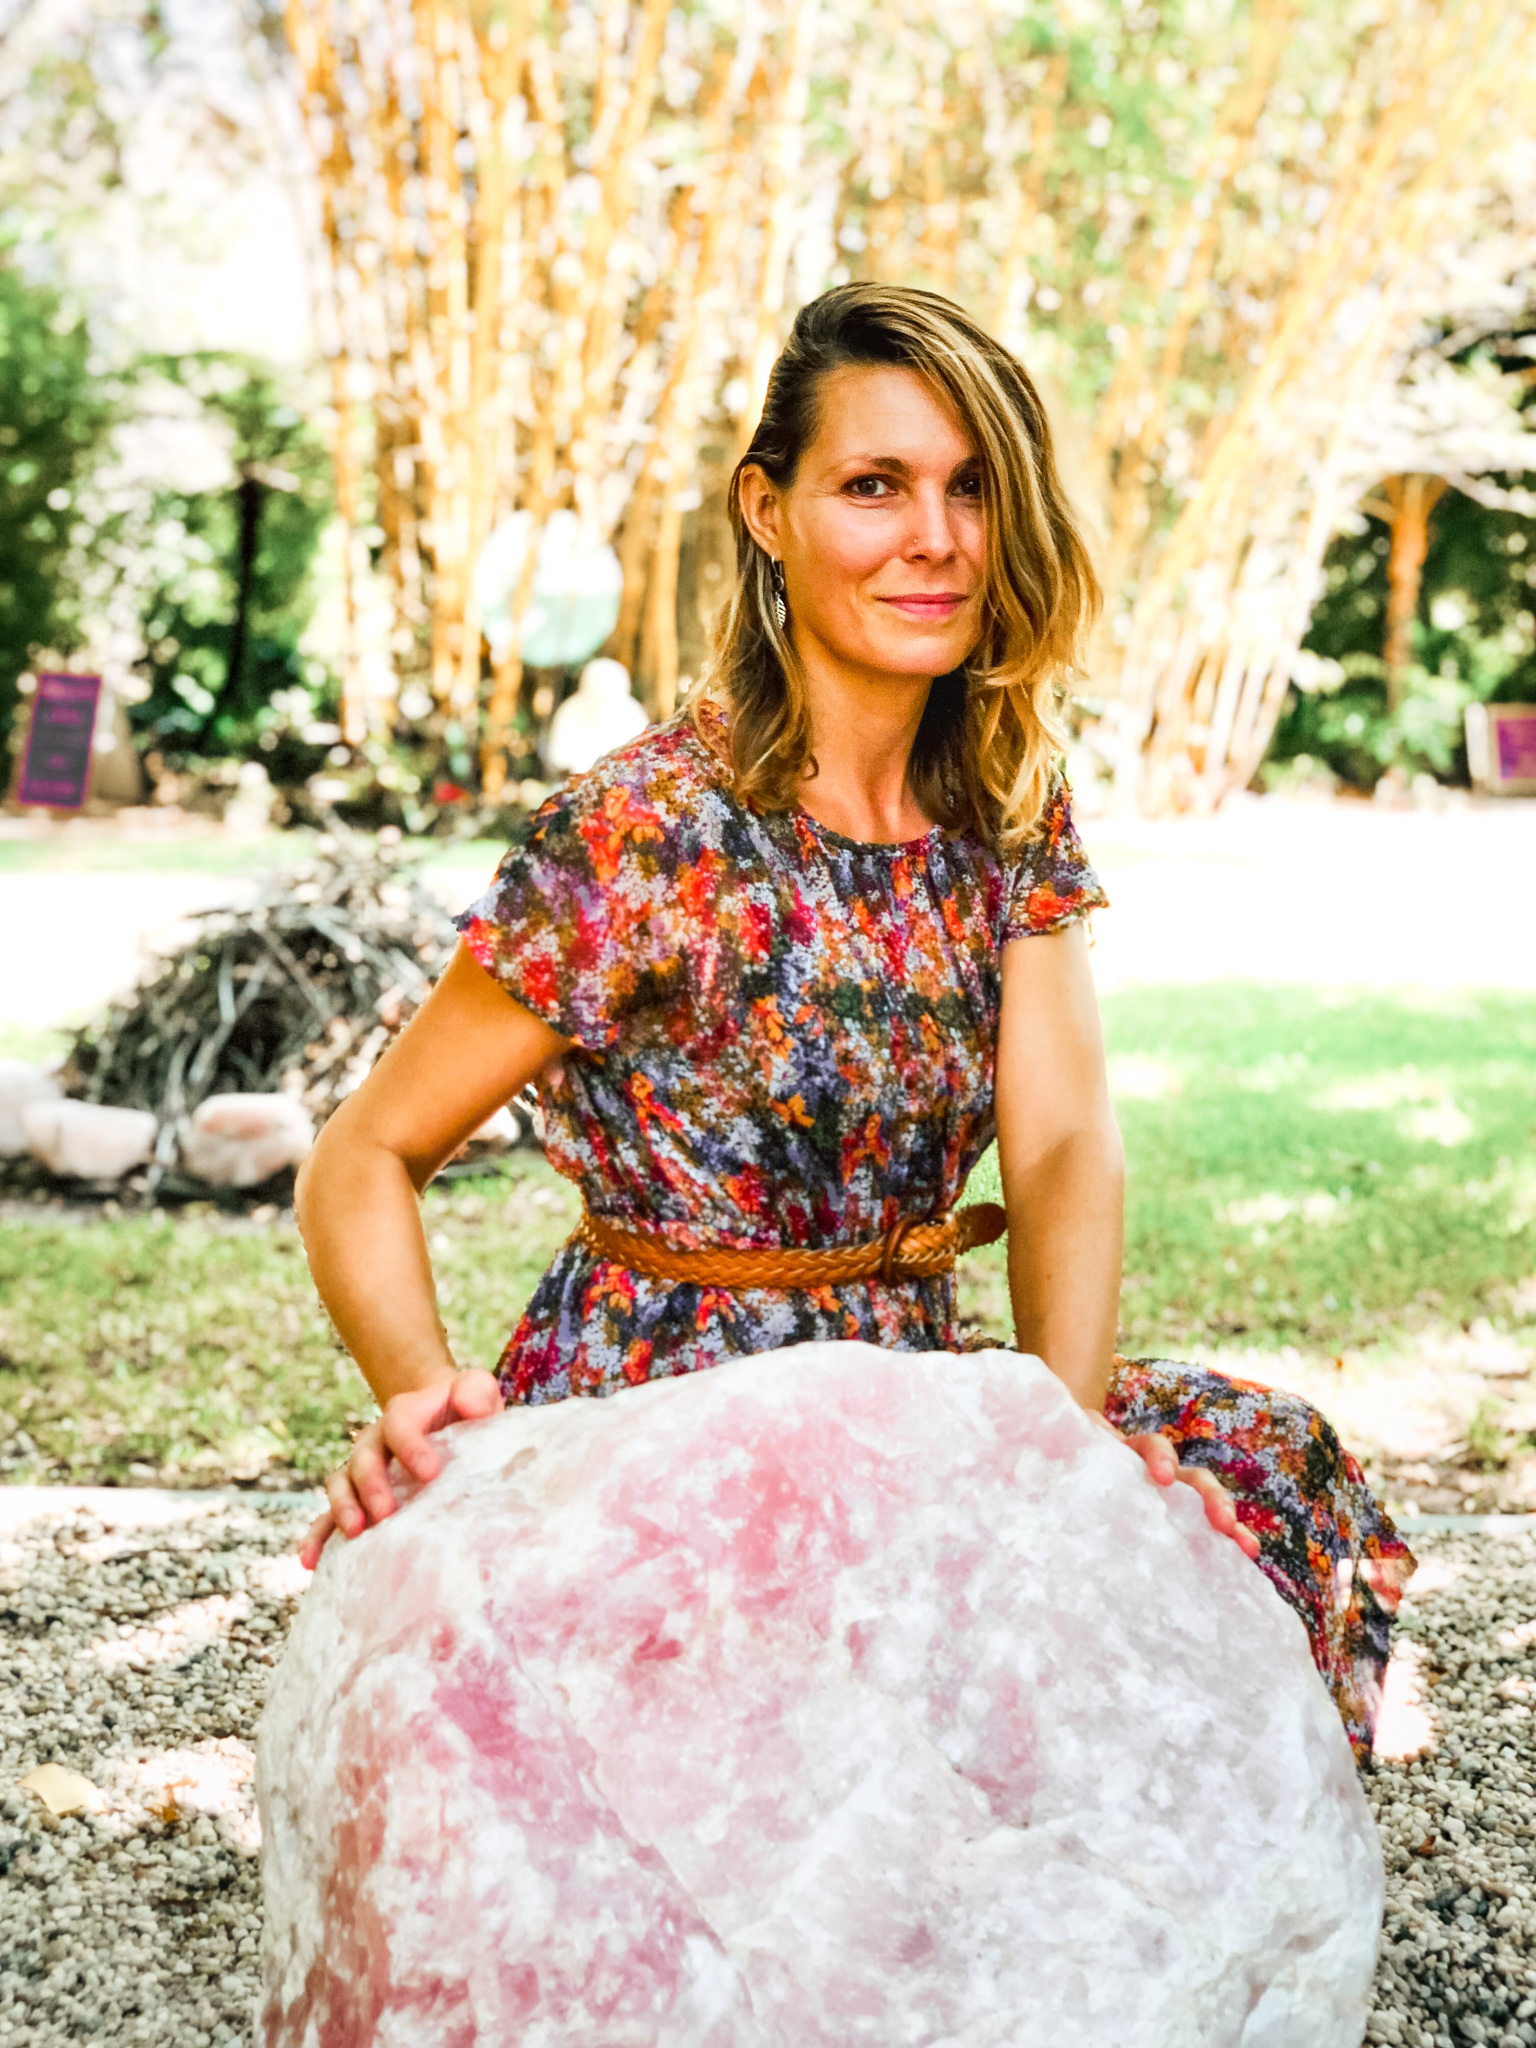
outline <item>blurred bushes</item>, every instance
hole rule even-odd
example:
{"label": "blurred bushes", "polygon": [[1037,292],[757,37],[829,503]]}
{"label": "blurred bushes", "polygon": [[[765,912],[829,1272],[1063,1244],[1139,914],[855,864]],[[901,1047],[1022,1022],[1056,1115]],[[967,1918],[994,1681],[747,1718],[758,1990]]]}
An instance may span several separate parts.
{"label": "blurred bushes", "polygon": [[317,437],[269,368],[251,360],[202,354],[141,359],[141,373],[166,378],[194,398],[205,417],[227,432],[233,486],[199,491],[156,488],[149,511],[155,542],[153,574],[141,591],[145,653],[138,665],[149,691],[129,712],[135,734],[174,767],[191,757],[250,756],[262,748],[273,781],[302,779],[323,761],[338,692],[323,663],[304,659],[300,644],[314,608],[313,570],[332,499],[328,458]]}
{"label": "blurred bushes", "polygon": [[98,462],[121,405],[121,388],[93,367],[89,332],[65,310],[57,293],[29,284],[0,258],[0,751],[0,777],[9,772],[9,744],[17,703],[17,679],[28,667],[35,648],[68,644],[78,627],[74,596],[65,569],[78,519],[77,496]]}
{"label": "blurred bushes", "polygon": [[1317,764],[1345,784],[1369,793],[1388,769],[1461,785],[1468,783],[1463,717],[1468,702],[1536,702],[1536,522],[1517,513],[1491,509],[1457,492],[1449,492],[1435,509],[1414,635],[1414,659],[1397,712],[1390,710],[1382,648],[1387,606],[1389,541],[1384,523],[1362,516],[1362,532],[1336,537],[1325,560],[1326,589],[1313,614],[1304,649],[1313,656],[1305,688],[1293,684],[1263,771],[1265,786],[1274,787]]}
{"label": "blurred bushes", "polygon": [[[319,823],[331,814],[360,827],[396,826],[413,833],[500,830],[538,797],[535,723],[521,711],[512,738],[511,783],[497,812],[479,809],[474,732],[441,712],[418,683],[403,690],[396,734],[348,746],[340,729],[340,681],[314,628],[317,606],[341,602],[326,552],[336,542],[330,458],[291,379],[259,360],[215,353],[140,356],[113,368],[57,292],[24,276],[0,247],[0,774],[15,724],[19,679],[38,659],[75,660],[105,617],[128,649],[129,723],[161,799],[221,812],[240,789],[240,764],[259,764],[270,787],[274,822]],[[1333,542],[1304,650],[1303,681],[1293,685],[1260,779],[1270,788],[1318,776],[1369,792],[1386,772],[1466,783],[1463,713],[1469,701],[1536,701],[1536,522],[1451,491],[1435,509],[1406,691],[1391,710],[1382,655],[1388,595],[1386,526],[1368,516]]]}
{"label": "blurred bushes", "polygon": [[0,255],[0,773],[8,775],[22,680],[35,663],[105,666],[154,778],[176,771],[199,781],[212,763],[261,759],[274,782],[302,782],[326,764],[340,690],[326,663],[305,654],[304,641],[316,606],[318,553],[333,510],[329,457],[279,373],[259,361],[228,355],[139,356],[113,367],[96,351],[87,328],[50,286],[30,280]]}

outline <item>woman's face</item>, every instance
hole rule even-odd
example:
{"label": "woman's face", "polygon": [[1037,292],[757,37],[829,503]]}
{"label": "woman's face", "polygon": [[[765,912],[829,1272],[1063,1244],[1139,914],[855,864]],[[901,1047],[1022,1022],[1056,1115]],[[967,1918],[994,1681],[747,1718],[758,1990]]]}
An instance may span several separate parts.
{"label": "woman's face", "polygon": [[787,492],[777,492],[760,470],[743,474],[742,510],[758,544],[783,561],[790,630],[802,659],[812,661],[816,650],[864,673],[931,678],[960,666],[979,636],[985,548],[980,457],[957,416],[914,372],[902,368],[850,367],[829,373],[820,392],[820,425]]}

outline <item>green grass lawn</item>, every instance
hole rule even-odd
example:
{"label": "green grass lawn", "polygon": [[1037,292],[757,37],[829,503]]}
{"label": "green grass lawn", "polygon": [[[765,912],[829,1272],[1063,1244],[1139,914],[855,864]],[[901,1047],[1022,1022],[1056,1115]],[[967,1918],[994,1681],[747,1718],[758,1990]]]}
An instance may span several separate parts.
{"label": "green grass lawn", "polygon": [[[1216,984],[1122,992],[1104,1002],[1111,1079],[1128,1154],[1126,1277],[1122,1300],[1122,1347],[1132,1354],[1230,1342],[1340,1352],[1431,1321],[1506,1320],[1514,1308],[1512,1289],[1536,1270],[1536,1002],[1513,996],[1456,997],[1443,1002]],[[991,1273],[970,1288],[975,1313],[994,1327],[1002,1300],[1002,1249],[974,1255]],[[996,1190],[990,1158],[973,1178],[973,1192]]]}
{"label": "green grass lawn", "polygon": [[[1105,1002],[1112,1075],[1131,1164],[1122,1348],[1184,1356],[1235,1345],[1324,1356],[1486,1317],[1497,1330],[1535,1320],[1536,1234],[1536,1004],[1514,997],[1461,997],[1438,1006],[1399,998],[1219,986],[1125,992]],[[216,1483],[265,1471],[299,1482],[324,1472],[371,1401],[316,1302],[292,1225],[185,1212],[176,1218],[52,1221],[42,1212],[0,1224],[0,1475],[20,1480]],[[425,1207],[445,1320],[461,1360],[490,1365],[545,1262],[575,1220],[576,1196],[539,1160],[520,1155],[515,1176],[432,1189]],[[1000,1249],[965,1262],[965,1311],[1001,1336],[1009,1329]],[[987,1193],[985,1162],[971,1192]]]}
{"label": "green grass lawn", "polygon": [[[0,1224],[0,1475],[11,1481],[220,1484],[271,1472],[308,1482],[335,1463],[353,1427],[374,1412],[371,1394],[338,1342],[316,1296],[292,1222],[183,1211],[179,1216],[59,1223],[23,1221]],[[519,1155],[517,1177],[454,1182],[429,1190],[424,1210],[444,1318],[457,1356],[465,1363],[492,1364],[539,1274],[575,1221],[576,1194],[535,1155]]]}

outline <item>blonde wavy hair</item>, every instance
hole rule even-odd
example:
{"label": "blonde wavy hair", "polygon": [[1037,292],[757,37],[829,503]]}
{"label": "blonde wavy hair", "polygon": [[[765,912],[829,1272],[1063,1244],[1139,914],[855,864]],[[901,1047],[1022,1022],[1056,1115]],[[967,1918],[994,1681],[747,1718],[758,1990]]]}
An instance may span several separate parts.
{"label": "blonde wavy hair", "polygon": [[720,746],[719,719],[737,795],[765,810],[790,808],[813,761],[807,682],[789,633],[777,621],[769,557],[750,535],[741,512],[742,473],[756,465],[776,488],[787,489],[818,429],[820,387],[830,372],[851,366],[910,368],[954,408],[982,461],[986,551],[981,632],[963,667],[935,679],[916,737],[908,776],[914,794],[926,813],[951,831],[973,830],[1006,853],[1037,835],[1065,738],[1062,700],[1101,597],[1090,559],[1059,478],[1044,406],[1022,363],[957,307],[933,292],[860,282],[832,289],[802,308],[771,375],[759,425],[731,480],[728,506],[737,545],[738,582],[721,621],[709,672],[691,707],[702,737]]}

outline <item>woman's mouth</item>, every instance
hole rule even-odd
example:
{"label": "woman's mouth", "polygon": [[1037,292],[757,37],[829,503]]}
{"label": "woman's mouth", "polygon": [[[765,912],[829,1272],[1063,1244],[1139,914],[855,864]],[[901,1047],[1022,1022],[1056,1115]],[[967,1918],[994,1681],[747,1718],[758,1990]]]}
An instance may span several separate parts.
{"label": "woman's mouth", "polygon": [[947,620],[967,602],[965,594],[949,592],[930,595],[913,595],[882,598],[880,601],[916,620],[941,622]]}

